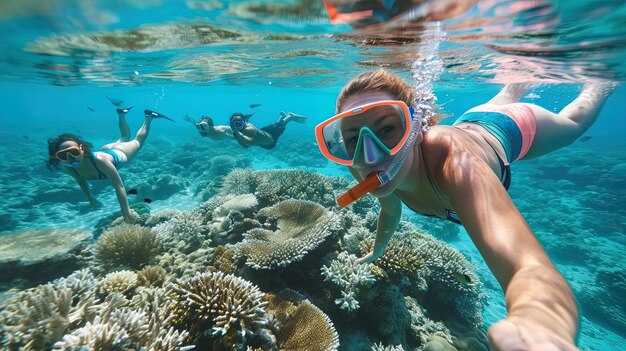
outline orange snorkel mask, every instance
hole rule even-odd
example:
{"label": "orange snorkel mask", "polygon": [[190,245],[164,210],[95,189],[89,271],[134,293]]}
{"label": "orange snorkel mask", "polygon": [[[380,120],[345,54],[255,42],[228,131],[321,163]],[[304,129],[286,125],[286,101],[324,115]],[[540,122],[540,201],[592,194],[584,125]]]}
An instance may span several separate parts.
{"label": "orange snorkel mask", "polygon": [[339,197],[337,201],[341,207],[345,207],[377,188],[386,184],[396,176],[404,162],[408,151],[414,143],[421,127],[422,113],[417,113],[403,102],[390,100],[371,103],[354,108],[332,117],[316,126],[315,131],[318,146],[325,157],[332,161],[345,166],[351,166],[362,155],[364,162],[374,164],[378,155],[385,154],[395,156],[391,163],[386,170],[374,173]]}

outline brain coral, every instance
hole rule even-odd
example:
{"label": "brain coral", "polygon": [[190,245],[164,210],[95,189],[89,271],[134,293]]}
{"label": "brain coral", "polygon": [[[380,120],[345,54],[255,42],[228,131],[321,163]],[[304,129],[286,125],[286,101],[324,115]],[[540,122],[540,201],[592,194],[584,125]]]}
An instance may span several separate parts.
{"label": "brain coral", "polygon": [[266,302],[263,293],[253,284],[241,278],[231,275],[227,275],[221,272],[196,273],[195,276],[177,281],[173,287],[174,297],[173,295],[174,305],[172,309],[174,317],[173,324],[190,331],[190,340],[195,343],[202,342],[207,335],[237,335],[238,331],[242,337],[257,324],[263,324],[267,321],[264,318]]}
{"label": "brain coral", "polygon": [[304,350],[327,351],[337,350],[339,346],[339,342],[338,335],[330,318],[318,308],[309,301],[296,292],[290,290],[286,290],[276,295],[268,295],[269,304],[267,307],[268,313],[272,315],[278,322],[278,327],[273,330],[276,337],[277,343],[281,351],[297,351]]}
{"label": "brain coral", "polygon": [[159,245],[155,236],[149,228],[128,224],[122,224],[106,231],[98,240],[95,245],[95,258],[104,269],[120,267],[126,267],[138,269],[147,264],[159,253]]}
{"label": "brain coral", "polygon": [[310,201],[300,200],[285,200],[271,207],[262,209],[257,214],[277,219],[278,230],[274,232],[264,229],[253,229],[244,234],[245,240],[235,246],[238,255],[247,257],[246,264],[254,268],[267,268],[282,267],[301,259],[309,252],[319,246],[330,233],[327,229],[332,220],[332,214],[318,204]]}

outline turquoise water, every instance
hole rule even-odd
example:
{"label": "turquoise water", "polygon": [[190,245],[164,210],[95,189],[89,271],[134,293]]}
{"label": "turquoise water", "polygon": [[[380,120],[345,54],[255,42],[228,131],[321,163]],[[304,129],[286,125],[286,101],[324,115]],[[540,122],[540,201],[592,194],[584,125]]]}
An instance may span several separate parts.
{"label": "turquoise water", "polygon": [[[352,180],[346,169],[325,161],[316,148],[312,127],[333,114],[336,94],[353,75],[382,65],[410,80],[411,65],[418,57],[421,39],[432,40],[433,23],[427,23],[424,30],[353,32],[346,26],[329,24],[320,2],[266,2],[266,7],[247,2],[191,1],[184,2],[138,1],[105,1],[7,2],[1,5],[0,29],[6,34],[0,41],[0,121],[0,151],[6,156],[0,159],[0,238],[31,231],[44,240],[37,248],[24,244],[17,256],[52,247],[60,234],[44,231],[56,228],[80,228],[90,234],[70,250],[72,259],[2,257],[1,302],[11,298],[10,288],[25,290],[89,267],[99,283],[114,269],[106,268],[93,255],[98,236],[120,211],[113,191],[106,182],[92,182],[92,190],[104,207],[92,210],[72,178],[46,169],[47,140],[64,132],[76,133],[97,146],[119,139],[115,107],[107,97],[123,100],[123,104],[136,106],[127,116],[132,133],[142,124],[142,109],[153,109],[176,121],[154,120],[147,143],[135,160],[120,171],[127,189],[138,189],[138,195],[128,197],[133,207],[155,221],[176,218],[162,213],[168,210],[205,213],[203,226],[216,225],[204,201],[225,203],[227,194],[217,193],[230,169],[269,170],[298,169],[328,177],[337,176]],[[626,227],[626,128],[622,116],[626,90],[622,85],[609,97],[596,123],[584,135],[591,137],[538,159],[514,163],[510,195],[561,273],[567,278],[578,298],[582,313],[579,347],[584,350],[622,350],[626,344],[624,231]],[[539,84],[522,99],[557,112],[575,97],[584,82],[601,79],[623,81],[626,74],[624,19],[626,8],[620,1],[516,2],[480,1],[463,15],[442,20],[438,28],[445,33],[437,55],[445,70],[432,86],[449,124],[468,109],[493,97],[506,82],[532,81]],[[320,266],[327,265],[339,250],[322,245],[313,256],[287,268],[256,272],[241,262],[236,274],[255,283],[265,293],[276,292],[278,284],[297,290],[328,315],[339,335],[340,350],[367,350],[375,343],[419,347],[418,337],[398,327],[371,327],[386,322],[401,325],[399,320],[386,321],[374,307],[380,304],[395,312],[405,296],[411,296],[429,309],[431,320],[443,319],[451,329],[453,319],[436,304],[443,301],[392,280],[393,289],[382,291],[380,285],[360,291],[361,306],[356,317],[334,304],[340,290],[320,277]],[[250,121],[259,127],[275,121],[280,111],[292,111],[310,117],[305,124],[290,123],[275,149],[243,148],[233,141],[212,141],[201,137],[182,115],[210,115],[219,125],[234,111],[250,112],[249,104],[261,104]],[[462,228],[419,216],[405,209],[403,220],[459,249],[474,266],[484,294],[481,331],[506,315],[502,291]],[[217,263],[198,261],[197,256],[213,257],[216,245],[231,242],[205,227],[195,232],[205,234],[208,247],[164,247],[152,263],[165,267],[171,282],[190,274],[170,267],[164,257],[175,257],[199,272]],[[68,327],[43,349],[85,325],[84,321]],[[5,317],[16,311],[5,308],[1,329],[12,326]],[[103,302],[106,294],[94,283],[93,289]],[[256,207],[244,216],[261,220]],[[2,251],[14,253],[14,247],[2,241]],[[163,242],[181,239],[182,229]],[[389,311],[389,318],[408,315]],[[348,234],[339,230],[332,234],[343,238]],[[141,293],[124,291],[128,298]],[[305,266],[307,274],[293,273]],[[153,201],[146,207],[144,197]]]}

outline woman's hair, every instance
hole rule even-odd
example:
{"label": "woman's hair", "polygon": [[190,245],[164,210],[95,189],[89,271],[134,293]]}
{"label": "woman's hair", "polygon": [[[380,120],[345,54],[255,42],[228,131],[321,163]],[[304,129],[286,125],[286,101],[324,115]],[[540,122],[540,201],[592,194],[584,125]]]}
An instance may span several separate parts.
{"label": "woman's hair", "polygon": [[202,120],[206,121],[209,126],[214,127],[214,122],[211,117],[206,116],[202,116],[201,119]]}
{"label": "woman's hair", "polygon": [[[348,82],[341,91],[336,102],[336,114],[342,111],[346,100],[350,97],[359,94],[373,92],[385,92],[392,96],[395,100],[403,101],[407,106],[416,107],[416,97],[413,88],[400,77],[384,69],[378,69],[378,70],[361,73]],[[440,120],[441,115],[436,115],[428,119],[428,125],[434,125]]]}
{"label": "woman's hair", "polygon": [[83,150],[86,154],[90,153],[93,146],[91,143],[84,141],[81,137],[68,133],[64,133],[53,139],[48,139],[48,148],[49,156],[47,166],[50,169],[58,169],[59,161],[55,156],[56,153],[59,149],[60,145],[67,141],[73,141],[82,146]]}
{"label": "woman's hair", "polygon": [[234,118],[239,117],[245,120],[246,118],[247,117],[243,114],[239,112],[237,112],[233,113],[230,117],[230,121],[232,121]]}

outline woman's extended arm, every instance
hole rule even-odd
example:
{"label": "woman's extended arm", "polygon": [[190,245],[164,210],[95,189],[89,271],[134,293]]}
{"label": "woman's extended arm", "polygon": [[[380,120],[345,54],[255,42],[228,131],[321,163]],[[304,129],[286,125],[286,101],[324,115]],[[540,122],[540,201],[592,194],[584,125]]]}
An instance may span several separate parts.
{"label": "woman's extended arm", "polygon": [[386,247],[392,236],[395,232],[398,226],[401,217],[402,207],[402,201],[393,193],[385,197],[379,199],[381,207],[378,218],[376,234],[375,240],[372,252],[368,253],[363,257],[358,259],[358,263],[368,263],[372,262],[383,255]]}
{"label": "woman's extended arm", "polygon": [[440,186],[453,206],[478,249],[505,292],[508,315],[506,319],[495,324],[490,328],[489,337],[495,350],[519,350],[515,346],[523,345],[532,350],[576,350],[573,342],[578,329],[578,310],[574,296],[570,287],[554,266],[524,219],[515,206],[497,177],[486,163],[466,153],[456,153],[444,158],[439,166],[433,165]]}
{"label": "woman's extended arm", "polygon": [[96,162],[98,162],[98,167],[102,172],[111,182],[115,190],[120,207],[124,220],[128,223],[134,223],[134,218],[131,216],[130,209],[124,184],[117,170],[111,162],[102,161],[97,159]]}
{"label": "woman's extended arm", "polygon": [[96,208],[101,206],[101,205],[93,196],[90,191],[88,183],[80,176],[78,175],[76,171],[72,169],[69,169],[65,171],[74,178],[80,187],[80,188],[85,195],[92,207]]}

